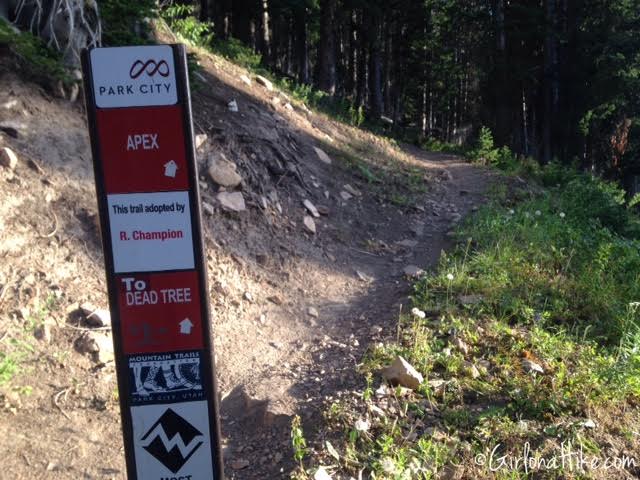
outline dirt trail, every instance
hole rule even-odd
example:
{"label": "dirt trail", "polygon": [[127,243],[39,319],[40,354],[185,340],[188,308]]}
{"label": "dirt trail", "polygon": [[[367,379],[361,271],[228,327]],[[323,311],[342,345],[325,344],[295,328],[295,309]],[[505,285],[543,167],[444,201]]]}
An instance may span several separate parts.
{"label": "dirt trail", "polygon": [[[368,344],[393,334],[400,305],[407,306],[411,283],[402,274],[407,265],[430,268],[449,244],[448,231],[481,201],[490,174],[449,155],[429,154],[410,146],[398,148],[374,136],[311,113],[282,94],[239,79],[245,72],[216,58],[203,58],[194,103],[196,131],[208,137],[199,154],[202,195],[214,212],[203,218],[222,409],[225,461],[229,479],[287,478],[292,468],[289,434],[292,415],[300,414],[311,432],[325,403],[360,383],[355,368]],[[0,168],[0,345],[20,363],[10,387],[0,390],[4,406],[0,411],[0,467],[8,479],[124,479],[124,466],[113,362],[96,363],[95,358],[78,349],[78,340],[89,331],[76,309],[85,300],[101,307],[107,306],[88,141],[81,108],[60,101],[3,69],[0,61],[0,126],[14,128],[16,136],[0,133],[0,145],[14,148],[21,160],[15,171]],[[207,175],[210,158],[224,151],[242,174],[247,210],[238,214],[222,211],[215,198],[218,188]],[[405,189],[390,182],[394,171],[410,168],[426,192],[403,204],[391,202],[386,188]],[[304,198],[326,209],[326,215],[316,219],[317,235],[303,229]],[[372,186],[349,160],[355,156],[367,168],[387,177]],[[47,342],[33,339],[33,325],[41,323],[50,326],[51,337]],[[324,148],[334,159],[331,166],[319,160],[314,147]],[[226,104],[235,98],[240,111],[230,114]],[[348,184],[355,193],[346,200],[342,195]],[[52,297],[54,306],[41,308]],[[107,329],[96,334],[110,336]]]}
{"label": "dirt trail", "polygon": [[[284,328],[269,339],[270,343],[288,351],[281,362],[265,364],[262,371],[245,379],[246,383],[237,387],[222,401],[223,429],[229,437],[226,459],[229,478],[241,479],[285,478],[292,467],[289,443],[290,418],[293,413],[300,414],[311,432],[319,419],[321,407],[351,389],[362,386],[355,369],[368,345],[384,337],[394,336],[399,309],[410,305],[411,281],[402,272],[407,265],[414,265],[427,270],[435,265],[442,251],[452,246],[448,234],[456,223],[482,202],[489,180],[489,173],[451,155],[431,154],[406,145],[406,150],[422,162],[425,168],[441,172],[445,179],[423,196],[417,210],[401,215],[394,209],[387,211],[374,204],[362,205],[367,214],[355,227],[356,219],[346,220],[351,226],[349,242],[345,245],[334,245],[335,263],[328,259],[305,272],[305,281],[311,293],[309,303],[319,312],[319,318],[308,323],[308,328],[294,331]],[[383,246],[379,254],[362,249],[362,238],[373,239]]]}

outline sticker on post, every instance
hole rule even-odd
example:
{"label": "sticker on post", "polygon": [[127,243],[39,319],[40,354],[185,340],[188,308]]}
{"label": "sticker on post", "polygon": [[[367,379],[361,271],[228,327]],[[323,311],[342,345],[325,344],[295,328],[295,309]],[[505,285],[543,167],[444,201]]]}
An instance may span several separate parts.
{"label": "sticker on post", "polygon": [[148,405],[131,407],[131,411],[134,439],[134,447],[137,475],[138,479],[157,479],[178,477],[186,480],[207,479],[214,479],[211,455],[208,408],[206,400],[165,405]]}
{"label": "sticker on post", "polygon": [[96,107],[103,108],[167,105],[173,105],[177,103],[177,94],[176,79],[173,52],[169,45],[151,46],[118,47],[93,49],[90,53]]}
{"label": "sticker on post", "polygon": [[119,307],[122,330],[124,352],[128,354],[143,353],[168,352],[187,350],[198,350],[203,348],[201,313],[198,274],[194,271],[184,272],[122,275],[117,278],[119,293]]}
{"label": "sticker on post", "polygon": [[169,191],[184,191],[189,189],[189,179],[185,141],[182,125],[183,111],[181,105],[156,107],[98,110],[96,114],[96,123],[100,138],[100,151],[103,167],[105,189],[107,194]]}
{"label": "sticker on post", "polygon": [[201,362],[201,355],[199,351],[191,351],[189,352],[161,353],[136,355],[128,357],[128,363],[130,371],[131,383],[134,387],[131,397],[132,403],[137,404],[164,402],[174,402],[200,400],[204,398],[202,383]]}
{"label": "sticker on post", "polygon": [[116,194],[107,196],[113,253],[114,269],[116,273],[174,270],[194,268],[194,260],[191,219],[188,192],[164,192],[160,193],[128,194]]}

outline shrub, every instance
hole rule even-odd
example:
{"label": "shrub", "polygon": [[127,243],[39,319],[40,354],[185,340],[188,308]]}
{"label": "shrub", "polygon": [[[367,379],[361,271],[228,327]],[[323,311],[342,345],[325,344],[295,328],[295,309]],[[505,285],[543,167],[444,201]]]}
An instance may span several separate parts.
{"label": "shrub", "polygon": [[212,24],[202,22],[194,15],[195,11],[195,6],[191,5],[175,4],[172,3],[161,10],[161,16],[167,23],[173,32],[181,38],[184,42],[194,46],[209,47],[213,39]]}
{"label": "shrub", "polygon": [[99,9],[103,28],[103,46],[119,46],[126,45],[145,44],[150,42],[150,34],[149,19],[157,16],[156,0],[140,0],[133,2],[126,0],[98,0]]}
{"label": "shrub", "polygon": [[58,52],[47,47],[43,41],[29,32],[16,32],[10,24],[0,17],[0,46],[7,46],[18,62],[18,66],[37,81],[49,84],[50,79],[59,80],[66,84],[70,84],[74,81],[70,75],[69,70],[62,64],[62,55]]}

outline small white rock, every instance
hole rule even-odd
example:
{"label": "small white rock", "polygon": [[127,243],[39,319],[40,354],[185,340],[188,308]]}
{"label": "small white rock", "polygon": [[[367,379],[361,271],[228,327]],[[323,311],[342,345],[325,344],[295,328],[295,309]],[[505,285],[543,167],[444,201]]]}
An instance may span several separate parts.
{"label": "small white rock", "polygon": [[346,191],[352,195],[355,196],[360,196],[361,194],[361,192],[357,190],[349,184],[345,184],[343,188]]}
{"label": "small white rock", "polygon": [[238,105],[235,99],[233,100],[231,100],[228,104],[228,110],[232,112],[238,112],[239,110]]}
{"label": "small white rock", "polygon": [[405,275],[412,278],[416,278],[421,276],[425,273],[424,270],[414,265],[407,265],[403,270],[404,275]]}
{"label": "small white rock", "polygon": [[525,358],[525,359],[522,360],[522,364],[524,368],[527,372],[535,372],[539,373],[544,374],[544,370],[542,366],[537,363]]}
{"label": "small white rock", "polygon": [[314,475],[313,480],[332,480],[332,478],[330,474],[326,471],[324,467],[320,466]]}
{"label": "small white rock", "polygon": [[265,77],[258,75],[257,74],[254,78],[256,82],[264,87],[269,91],[273,91],[274,90],[272,82],[265,78]]}
{"label": "small white rock", "polygon": [[315,206],[312,202],[307,199],[306,198],[303,202],[303,203],[306,208],[313,216],[317,218],[320,217],[320,214]]}
{"label": "small white rock", "polygon": [[349,193],[343,190],[343,191],[340,192],[340,197],[345,201],[347,201],[354,197]]}
{"label": "small white rock", "polygon": [[304,225],[308,231],[314,234],[316,233],[316,227],[315,222],[311,216],[305,215],[303,221]]}
{"label": "small white rock", "polygon": [[214,207],[210,204],[206,202],[203,202],[202,204],[202,208],[205,213],[211,216],[214,214]]}
{"label": "small white rock", "polygon": [[206,134],[197,134],[195,137],[195,145],[196,149],[198,149],[207,141],[208,137]]}
{"label": "small white rock", "polygon": [[397,384],[414,390],[418,388],[425,378],[410,364],[401,356],[398,356],[391,365],[383,370],[382,373],[383,377],[393,384]]}
{"label": "small white rock", "polygon": [[16,168],[18,161],[16,154],[8,147],[3,147],[0,151],[0,165],[7,168],[13,170]]}
{"label": "small white rock", "polygon": [[237,212],[241,212],[246,210],[244,198],[241,192],[221,192],[217,194],[217,198],[220,203],[224,209]]}
{"label": "small white rock", "polygon": [[323,162],[327,164],[332,164],[332,160],[323,150],[315,146],[313,147],[319,159]]}
{"label": "small white rock", "polygon": [[364,432],[368,431],[370,428],[370,422],[366,420],[360,419],[358,419],[355,423],[355,428],[357,431]]}

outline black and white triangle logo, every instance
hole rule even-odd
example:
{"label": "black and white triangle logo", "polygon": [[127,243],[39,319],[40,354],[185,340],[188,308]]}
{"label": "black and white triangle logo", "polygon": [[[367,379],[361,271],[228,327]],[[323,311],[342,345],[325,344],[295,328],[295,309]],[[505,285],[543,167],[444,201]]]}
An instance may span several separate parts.
{"label": "black and white triangle logo", "polygon": [[186,464],[189,459],[203,443],[204,437],[202,433],[182,417],[169,408],[168,408],[144,435],[141,439],[142,447],[165,466],[169,470],[175,474]]}

